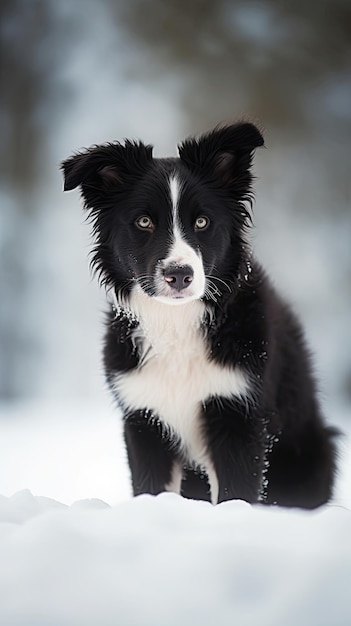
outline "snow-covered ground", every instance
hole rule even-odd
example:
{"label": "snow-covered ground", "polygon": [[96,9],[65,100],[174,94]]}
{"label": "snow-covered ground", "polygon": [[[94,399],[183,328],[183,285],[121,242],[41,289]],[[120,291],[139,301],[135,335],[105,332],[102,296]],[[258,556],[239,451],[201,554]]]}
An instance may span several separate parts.
{"label": "snow-covered ground", "polygon": [[128,473],[116,412],[102,401],[100,406],[49,406],[43,405],[3,407],[0,413],[0,509],[0,626],[160,626],[187,625],[348,626],[351,622],[351,474],[350,429],[341,415],[339,422],[349,432],[342,443],[342,460],[334,502],[313,512],[255,506],[239,501],[213,506],[207,503],[188,501],[174,494],[131,498]]}

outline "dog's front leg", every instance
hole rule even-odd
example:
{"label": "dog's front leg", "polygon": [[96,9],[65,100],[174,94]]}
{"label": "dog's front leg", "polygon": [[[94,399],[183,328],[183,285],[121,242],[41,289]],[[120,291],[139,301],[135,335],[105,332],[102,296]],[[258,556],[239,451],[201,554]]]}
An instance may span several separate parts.
{"label": "dog's front leg", "polygon": [[251,503],[258,501],[261,492],[264,473],[265,449],[265,433],[263,420],[253,413],[248,411],[247,407],[238,400],[232,401],[223,398],[213,398],[204,406],[204,418],[209,452],[218,483],[218,503],[226,500],[241,499]]}
{"label": "dog's front leg", "polygon": [[161,422],[154,418],[150,421],[147,411],[136,411],[127,415],[124,428],[125,439],[134,495],[144,494],[146,493],[156,495],[166,490],[180,492],[182,476],[181,472],[182,464],[177,458],[175,441],[171,441]]}

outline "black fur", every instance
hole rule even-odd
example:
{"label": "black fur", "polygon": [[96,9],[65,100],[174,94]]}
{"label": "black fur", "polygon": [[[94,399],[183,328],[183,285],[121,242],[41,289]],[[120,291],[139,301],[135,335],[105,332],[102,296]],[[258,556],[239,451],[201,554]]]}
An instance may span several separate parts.
{"label": "black fur", "polygon": [[[103,283],[114,290],[127,304],[125,309],[121,306],[109,316],[104,355],[107,379],[113,385],[114,376],[142,368],[140,347],[133,336],[139,325],[128,310],[128,302],[136,280],[151,299],[158,293],[153,277],[158,263],[168,255],[170,208],[166,181],[175,172],[183,182],[179,210],[185,239],[193,249],[201,251],[205,273],[212,285],[201,297],[205,305],[206,314],[199,330],[208,349],[208,358],[224,367],[240,367],[251,380],[251,399],[209,397],[204,399],[199,417],[200,428],[219,481],[219,502],[234,498],[310,508],[323,504],[331,497],[335,467],[335,430],[325,425],[319,408],[309,357],[299,322],[274,290],[259,264],[252,258],[245,240],[245,232],[251,221],[248,205],[252,199],[250,168],[254,150],[264,144],[261,134],[253,124],[241,123],[215,130],[197,139],[188,139],[179,148],[179,159],[156,159],[152,157],[152,147],[128,141],[93,147],[64,161],[65,191],[80,186],[85,206],[92,220],[96,242],[92,262]],[[177,431],[164,427],[162,415],[150,416],[150,406],[131,411],[117,396],[125,417],[125,435],[134,493],[160,493],[170,481],[173,462],[178,461],[183,465],[182,494],[187,497],[210,499],[208,484],[201,467],[194,466],[184,453]],[[200,214],[210,219],[210,227],[202,232],[194,231],[193,223]],[[146,215],[152,219],[153,228],[146,232],[136,227],[137,217]]]}

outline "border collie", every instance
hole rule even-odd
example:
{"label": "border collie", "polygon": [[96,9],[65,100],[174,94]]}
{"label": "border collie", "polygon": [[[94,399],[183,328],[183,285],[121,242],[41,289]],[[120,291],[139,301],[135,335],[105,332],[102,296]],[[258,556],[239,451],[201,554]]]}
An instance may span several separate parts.
{"label": "border collie", "polygon": [[254,150],[263,144],[262,134],[252,123],[239,123],[218,128],[198,138],[189,138],[179,145],[179,158],[153,158],[152,146],[128,140],[89,148],[63,161],[64,190],[80,187],[86,211],[92,221],[96,244],[91,263],[115,299],[108,319],[104,358],[107,380],[124,415],[124,432],[134,494],[174,491],[187,497],[218,502],[233,499],[313,508],[326,502],[331,497],[335,467],[334,429],[326,426],[319,408],[309,358],[299,322],[279,296],[249,249],[245,236],[251,221],[250,208],[253,200],[251,167]]}

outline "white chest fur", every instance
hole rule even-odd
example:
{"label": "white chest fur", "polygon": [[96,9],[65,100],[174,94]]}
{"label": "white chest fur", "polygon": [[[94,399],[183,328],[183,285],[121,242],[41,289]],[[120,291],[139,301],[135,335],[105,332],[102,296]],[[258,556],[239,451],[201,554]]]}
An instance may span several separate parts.
{"label": "white chest fur", "polygon": [[141,340],[145,357],[142,366],[126,374],[116,375],[114,386],[123,403],[129,410],[148,409],[165,424],[175,431],[180,439],[185,454],[189,461],[205,465],[207,457],[206,443],[201,433],[199,415],[203,403],[211,397],[219,396],[227,398],[240,395],[245,395],[248,389],[248,382],[239,367],[222,367],[209,359],[206,345],[200,327],[204,312],[203,302],[195,301],[175,306],[160,303],[140,293],[135,293],[132,298],[131,308],[139,321],[139,326],[135,333],[135,339]]}

